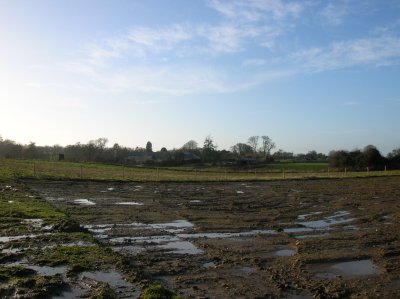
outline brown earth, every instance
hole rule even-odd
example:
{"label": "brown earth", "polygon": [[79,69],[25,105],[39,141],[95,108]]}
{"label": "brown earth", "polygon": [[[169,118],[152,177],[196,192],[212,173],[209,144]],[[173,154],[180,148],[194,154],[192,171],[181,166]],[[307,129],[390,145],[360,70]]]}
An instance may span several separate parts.
{"label": "brown earth", "polygon": [[197,298],[400,298],[400,177],[382,177],[374,178],[279,181],[272,182],[158,183],[29,181],[30,187],[94,233],[99,240],[125,255],[126,266],[138,271],[141,280],[158,281],[184,297]]}

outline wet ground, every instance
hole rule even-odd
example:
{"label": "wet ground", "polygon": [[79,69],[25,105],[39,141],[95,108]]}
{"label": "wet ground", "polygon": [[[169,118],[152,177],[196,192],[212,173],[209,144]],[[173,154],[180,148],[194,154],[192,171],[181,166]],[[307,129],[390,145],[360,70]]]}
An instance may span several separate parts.
{"label": "wet ground", "polygon": [[[27,181],[33,192],[67,213],[95,236],[96,240],[124,256],[124,267],[138,272],[136,280],[157,281],[186,298],[400,298],[400,177],[383,177],[377,178],[235,183],[147,183]],[[99,273],[92,272],[85,278],[94,280]],[[133,298],[138,295],[121,291],[124,296]],[[136,289],[121,282],[119,288]],[[3,250],[18,250],[15,246],[11,248],[3,246]],[[108,275],[119,281],[118,273]],[[79,284],[74,291],[79,293]]]}

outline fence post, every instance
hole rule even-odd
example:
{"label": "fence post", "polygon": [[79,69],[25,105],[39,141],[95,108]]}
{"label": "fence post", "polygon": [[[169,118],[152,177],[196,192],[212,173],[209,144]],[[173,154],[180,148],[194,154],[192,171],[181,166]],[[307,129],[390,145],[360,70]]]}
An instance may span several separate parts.
{"label": "fence post", "polygon": [[225,180],[227,180],[227,169],[225,167]]}
{"label": "fence post", "polygon": [[387,174],[387,166],[385,164],[384,172],[386,176]]}
{"label": "fence post", "polygon": [[347,177],[347,167],[346,169],[345,167],[344,172],[345,177]]}
{"label": "fence post", "polygon": [[159,180],[159,168],[157,168],[157,180]]}
{"label": "fence post", "polygon": [[33,172],[35,178],[36,176],[36,164],[34,161],[33,166]]}
{"label": "fence post", "polygon": [[330,177],[330,168],[328,166],[328,177]]}
{"label": "fence post", "polygon": [[369,167],[365,168],[367,169],[367,176],[369,176]]}
{"label": "fence post", "polygon": [[82,179],[83,175],[83,167],[81,164],[80,169],[80,179]]}
{"label": "fence post", "polygon": [[285,169],[283,167],[282,172],[283,179],[285,179]]}
{"label": "fence post", "polygon": [[123,176],[123,180],[125,180],[125,168],[123,164],[122,166]]}

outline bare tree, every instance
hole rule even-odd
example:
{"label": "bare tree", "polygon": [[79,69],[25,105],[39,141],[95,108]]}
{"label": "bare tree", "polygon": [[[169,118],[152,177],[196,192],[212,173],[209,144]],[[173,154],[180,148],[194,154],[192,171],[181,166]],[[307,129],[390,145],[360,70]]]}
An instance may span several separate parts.
{"label": "bare tree", "polygon": [[264,155],[264,157],[270,156],[271,154],[271,150],[275,148],[275,144],[270,137],[266,136],[262,136],[262,151]]}
{"label": "bare tree", "polygon": [[259,136],[252,136],[248,138],[248,142],[247,142],[251,147],[252,148],[254,153],[256,153],[258,148],[258,146]]}

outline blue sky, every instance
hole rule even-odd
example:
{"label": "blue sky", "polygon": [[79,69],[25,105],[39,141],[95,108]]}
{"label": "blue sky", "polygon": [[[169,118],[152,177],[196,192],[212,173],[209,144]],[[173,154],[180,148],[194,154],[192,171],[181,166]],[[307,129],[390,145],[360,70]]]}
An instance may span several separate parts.
{"label": "blue sky", "polygon": [[201,146],[206,136],[211,135],[219,149],[228,149],[238,142],[245,142],[252,135],[268,135],[276,144],[277,148],[298,153],[314,150],[326,153],[333,149],[356,149],[373,143],[385,154],[400,146],[400,2],[396,0],[289,1],[277,0],[158,0],[136,1],[72,0],[64,1],[42,0],[0,0],[0,136],[23,143],[33,141],[40,145],[84,143],[102,137],[108,137],[110,147],[114,143],[131,147],[144,147],[149,139],[155,149],[181,147],[187,140],[195,139]]}

